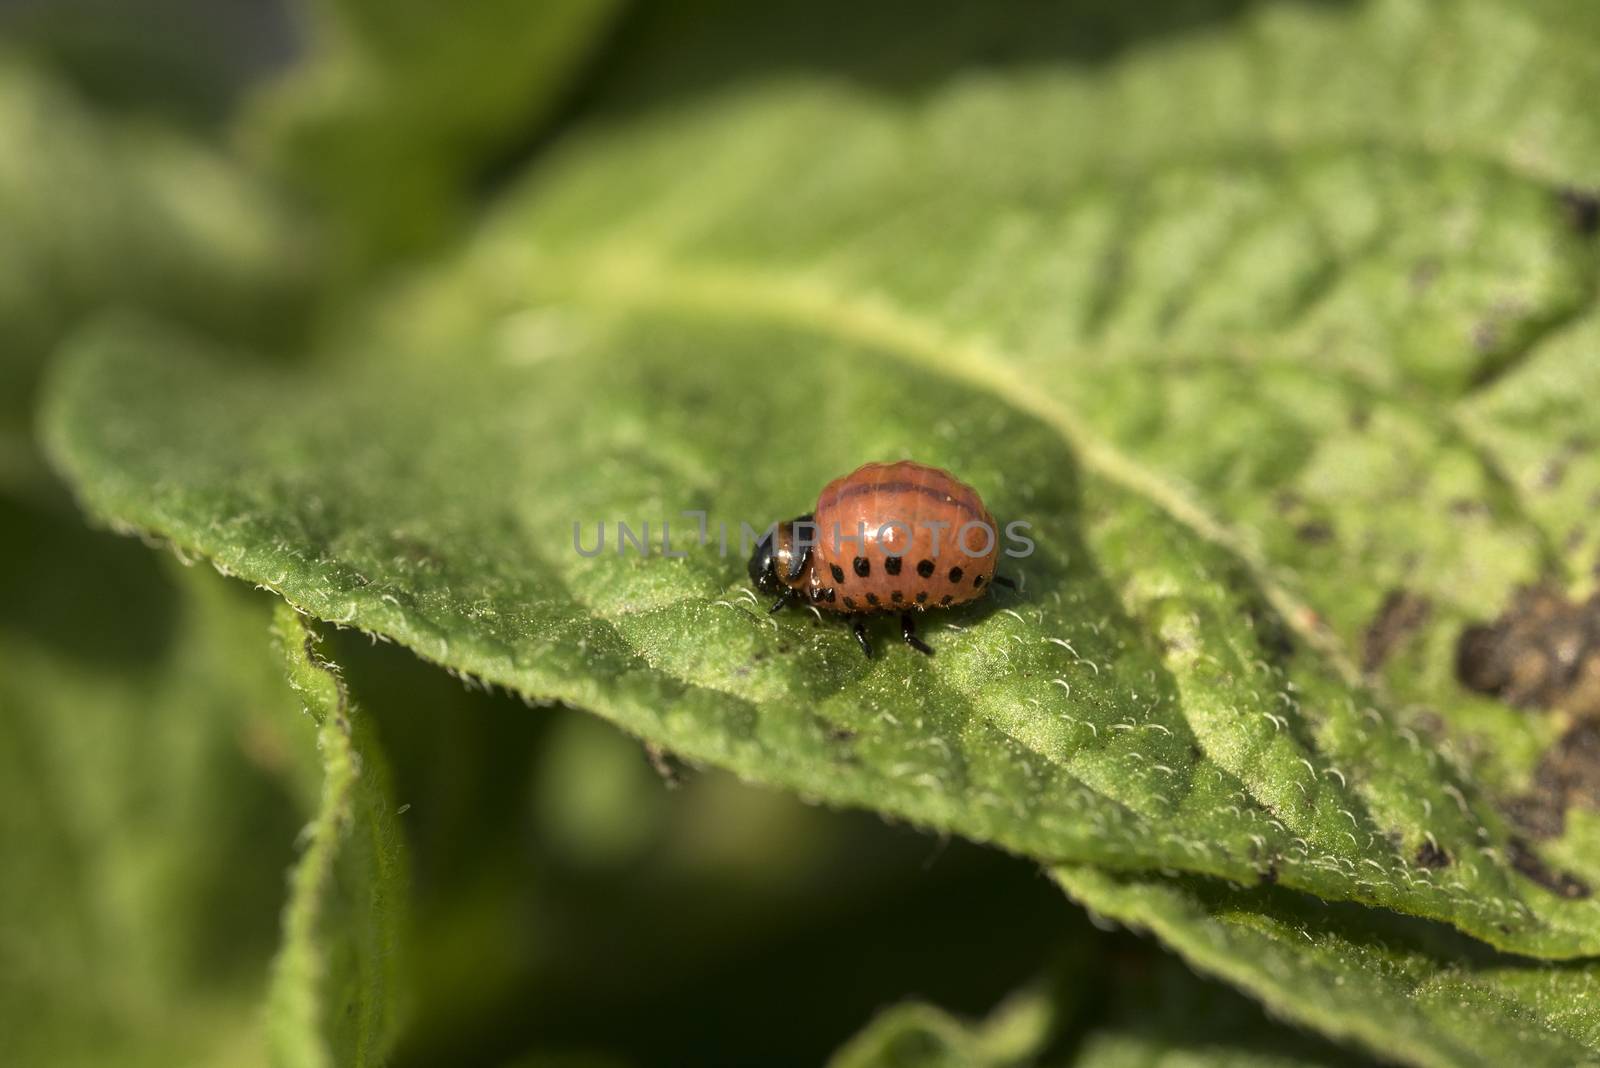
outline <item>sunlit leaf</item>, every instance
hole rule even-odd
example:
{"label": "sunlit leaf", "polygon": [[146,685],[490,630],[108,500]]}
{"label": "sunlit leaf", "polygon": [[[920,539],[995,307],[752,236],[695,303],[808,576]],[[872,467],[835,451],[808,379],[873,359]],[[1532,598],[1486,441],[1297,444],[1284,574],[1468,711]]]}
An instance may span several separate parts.
{"label": "sunlit leaf", "polygon": [[1549,963],[1497,953],[1447,930],[1398,917],[1326,903],[1276,888],[1239,889],[1203,880],[1182,881],[1120,876],[1082,868],[1058,869],[1057,878],[1072,896],[1096,912],[1157,935],[1202,971],[1227,979],[1261,999],[1278,1014],[1335,1037],[1356,1041],[1384,1059],[1427,1066],[1568,1065],[1593,1061],[1600,1025],[1595,1005],[1600,969],[1593,961]]}
{"label": "sunlit leaf", "polygon": [[[1592,377],[1596,241],[1588,215],[1600,147],[1592,106],[1596,25],[1572,4],[1374,2],[1364,4],[1101,6],[1011,20],[883,5],[849,42],[807,30],[812,13],[755,6],[650,13],[614,58],[619,74],[454,262],[341,324],[320,360],[294,371],[242,370],[178,329],[117,317],[78,340],[54,381],[46,424],[53,455],[94,513],[207,557],[317,617],[384,635],[455,671],[592,710],[659,747],[811,798],[870,809],[1111,879],[1217,877],[1439,919],[1505,949],[1558,958],[1600,953],[1591,820],[1558,797],[1556,828],[1530,831],[1523,801],[1562,726],[1459,683],[1464,629],[1502,613],[1525,583],[1586,590],[1595,478],[1577,387]],[[1024,587],[924,626],[938,654],[923,660],[878,630],[881,657],[863,661],[844,629],[801,612],[773,618],[747,592],[738,529],[805,512],[821,484],[865,460],[903,456],[945,466],[980,490],[997,516],[1030,522],[1038,551],[1009,565]],[[1425,1064],[1497,1048],[1457,1016],[1402,1013],[1362,1031],[1376,995],[1300,1017]],[[1387,964],[1332,945],[1328,956],[1370,991]],[[617,550],[622,523],[649,528],[650,557]],[[1583,1050],[1590,1036],[1556,1023],[1551,1058]],[[1516,999],[1517,974],[1490,972],[1481,997]],[[694,545],[695,510],[709,514],[711,540]]]}
{"label": "sunlit leaf", "polygon": [[908,1002],[883,1011],[833,1058],[830,1068],[886,1068],[937,1065],[952,1068],[1002,1068],[1038,1065],[1053,1068],[1151,1068],[1182,1065],[1197,1068],[1310,1068],[1317,1065],[1354,1066],[1365,1062],[1361,1057],[1269,1019],[1261,1008],[1221,984],[1205,980],[1172,959],[1142,955],[1117,942],[1103,940],[1057,983],[1036,983],[1005,1000],[983,1020],[971,1021],[923,1002]]}

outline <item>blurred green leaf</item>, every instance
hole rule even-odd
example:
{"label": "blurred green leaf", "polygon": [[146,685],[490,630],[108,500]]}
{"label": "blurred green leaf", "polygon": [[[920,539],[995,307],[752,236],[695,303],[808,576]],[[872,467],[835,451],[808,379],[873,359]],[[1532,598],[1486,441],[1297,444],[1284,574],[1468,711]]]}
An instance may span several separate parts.
{"label": "blurred green leaf", "polygon": [[834,1057],[830,1068],[891,1068],[898,1065],[973,1068],[1032,1065],[1083,1068],[1131,1068],[1185,1065],[1194,1068],[1308,1068],[1319,1065],[1352,1067],[1367,1062],[1357,1055],[1273,1021],[1258,1006],[1223,985],[1203,979],[1175,960],[1139,950],[1118,939],[1103,937],[1054,983],[1037,983],[1014,994],[980,1022],[969,1022],[925,1002],[909,1002],[884,1011]]}
{"label": "blurred green leaf", "polygon": [[444,6],[419,0],[304,0],[311,41],[309,58],[261,101],[248,126],[264,152],[311,195],[347,244],[339,251],[357,268],[434,245],[461,225],[484,171],[535,139],[619,15],[623,0],[560,0],[535,4],[506,0],[469,0]]}
{"label": "blurred green leaf", "polygon": [[930,1068],[992,1068],[1033,1063],[1048,1041],[1056,1014],[1047,992],[1030,990],[1017,995],[995,1010],[991,1018],[973,1026],[929,1004],[909,1002],[884,1011],[829,1062],[832,1068],[886,1068],[926,1066]]}
{"label": "blurred green leaf", "polygon": [[155,309],[207,332],[262,344],[282,343],[294,337],[307,294],[298,273],[303,248],[280,206],[232,164],[173,132],[147,122],[108,123],[86,110],[73,95],[26,65],[0,55],[0,289],[0,487],[38,489],[44,481],[30,438],[36,377],[55,344],[80,318],[101,307],[127,303]]}
{"label": "blurred green leaf", "polygon": [[385,1063],[397,1032],[399,972],[403,962],[401,938],[406,922],[406,860],[385,764],[368,719],[353,703],[337,667],[319,653],[317,632],[292,609],[279,602],[273,630],[288,669],[289,680],[316,724],[324,777],[319,811],[304,835],[304,850],[290,878],[290,898],[284,914],[283,942],[275,964],[269,1011],[276,1062],[296,1066],[368,1065]]}
{"label": "blurred green leaf", "polygon": [[1570,1065],[1594,1060],[1600,1015],[1595,1006],[1600,967],[1593,961],[1549,963],[1497,953],[1446,930],[1400,917],[1326,903],[1277,888],[1238,889],[1203,880],[1165,880],[1064,867],[1055,874],[1070,894],[1095,912],[1155,934],[1201,970],[1222,977],[1255,995],[1276,1013],[1334,1037],[1356,1041],[1387,1060],[1429,1066]]}
{"label": "blurred green leaf", "polygon": [[222,123],[247,87],[287,59],[291,44],[286,5],[251,0],[11,0],[0,6],[0,35],[9,50],[27,55],[86,94],[99,110],[155,114],[208,131]]}
{"label": "blurred green leaf", "polygon": [[41,508],[0,497],[0,871],[0,1062],[23,1065],[262,1063],[259,1007],[298,816],[294,793],[304,765],[293,702],[267,646],[266,601],[208,572],[190,571]]}

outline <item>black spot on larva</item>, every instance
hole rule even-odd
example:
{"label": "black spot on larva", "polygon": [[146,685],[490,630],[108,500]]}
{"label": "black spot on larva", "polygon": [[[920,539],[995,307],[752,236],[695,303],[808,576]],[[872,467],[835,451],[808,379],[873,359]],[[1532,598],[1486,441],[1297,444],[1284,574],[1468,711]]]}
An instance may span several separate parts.
{"label": "black spot on larva", "polygon": [[956,567],[952,567],[949,573],[949,581],[952,583],[959,583],[964,573],[961,567]]}
{"label": "black spot on larva", "polygon": [[952,594],[944,594],[940,601],[940,606],[947,606],[952,602],[953,598]]}
{"label": "black spot on larva", "polygon": [[1452,862],[1449,854],[1431,840],[1425,840],[1417,849],[1415,859],[1417,865],[1425,868],[1436,869],[1448,866]]}
{"label": "black spot on larva", "polygon": [[824,591],[825,600],[829,603],[835,602],[836,598],[836,589],[831,587]]}
{"label": "black spot on larva", "polygon": [[870,562],[865,556],[859,556],[854,558],[853,567],[855,574],[860,577],[865,578],[870,575]]}
{"label": "black spot on larva", "polygon": [[847,596],[843,598],[843,604],[846,609],[854,610],[855,606],[855,603],[852,597]]}
{"label": "black spot on larva", "polygon": [[917,604],[925,604],[928,596],[927,591],[922,591],[917,594],[915,599]]}
{"label": "black spot on larva", "polygon": [[984,577],[981,573],[974,576],[973,584],[974,588],[981,588],[984,583]]}
{"label": "black spot on larva", "polygon": [[894,590],[891,594],[891,601],[894,603],[901,603],[903,600],[903,595],[901,590]]}
{"label": "black spot on larva", "polygon": [[869,605],[876,606],[880,603],[878,595],[870,592],[866,594],[866,599]]}
{"label": "black spot on larva", "polygon": [[886,558],[884,565],[885,570],[890,576],[895,576],[901,574],[902,564],[902,557],[891,555]]}
{"label": "black spot on larva", "polygon": [[841,584],[845,582],[845,574],[842,568],[836,564],[831,564],[830,568],[832,576],[835,582]]}
{"label": "black spot on larva", "polygon": [[930,559],[924,559],[918,563],[916,568],[918,575],[924,578],[931,577],[935,567],[934,562]]}

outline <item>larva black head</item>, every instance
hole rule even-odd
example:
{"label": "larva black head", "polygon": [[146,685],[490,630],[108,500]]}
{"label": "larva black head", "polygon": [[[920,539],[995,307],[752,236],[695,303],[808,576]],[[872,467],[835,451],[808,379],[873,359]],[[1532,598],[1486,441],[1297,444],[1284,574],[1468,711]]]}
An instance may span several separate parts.
{"label": "larva black head", "polygon": [[790,521],[777,524],[758,541],[748,564],[748,575],[758,590],[768,595],[780,593],[784,588],[796,585],[802,577],[814,540],[814,532],[807,529],[796,543],[795,525],[812,523],[812,516],[808,514]]}
{"label": "larva black head", "polygon": [[766,533],[757,543],[748,564],[748,573],[752,582],[761,593],[772,595],[777,594],[781,588],[775,567],[777,530],[774,528]]}

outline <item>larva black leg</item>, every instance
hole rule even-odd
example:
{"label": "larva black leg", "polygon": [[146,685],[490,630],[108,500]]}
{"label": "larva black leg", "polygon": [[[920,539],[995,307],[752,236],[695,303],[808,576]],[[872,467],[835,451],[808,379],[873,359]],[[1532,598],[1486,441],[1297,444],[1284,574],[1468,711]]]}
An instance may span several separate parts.
{"label": "larva black leg", "polygon": [[791,604],[795,597],[795,592],[791,589],[785,591],[773,605],[769,610],[769,614],[773,614]]}
{"label": "larva black leg", "polygon": [[934,654],[934,650],[930,647],[917,636],[914,617],[909,613],[903,613],[901,617],[901,629],[903,638],[907,645],[918,651],[930,656]]}
{"label": "larva black leg", "polygon": [[1016,583],[1008,577],[999,575],[995,575],[992,579],[993,584],[999,585],[1012,590],[1016,589]]}
{"label": "larva black leg", "polygon": [[869,659],[873,658],[872,647],[866,633],[866,616],[855,616],[852,621],[852,631],[865,656]]}

